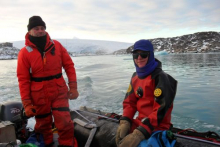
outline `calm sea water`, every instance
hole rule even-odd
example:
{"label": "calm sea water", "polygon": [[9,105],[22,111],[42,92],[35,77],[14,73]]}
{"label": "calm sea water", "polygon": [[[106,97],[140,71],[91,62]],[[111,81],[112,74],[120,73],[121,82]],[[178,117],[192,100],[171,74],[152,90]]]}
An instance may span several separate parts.
{"label": "calm sea water", "polygon": [[[192,128],[198,131],[207,131],[209,130],[214,131],[220,134],[220,102],[219,98],[220,76],[220,54],[177,54],[173,55],[155,55],[162,62],[162,66],[164,70],[178,80],[178,88],[174,104],[174,109],[172,115],[172,122],[175,127],[186,128]],[[73,57],[77,74],[78,88],[80,95],[77,100],[70,101],[70,105],[71,109],[76,109],[81,106],[85,106],[109,112],[122,113],[122,103],[132,75],[135,70],[131,55],[116,56],[112,55],[107,55],[105,56],[93,56]],[[20,98],[16,73],[17,60],[1,60],[0,63],[1,70],[0,71],[0,102],[13,100],[20,101]]]}

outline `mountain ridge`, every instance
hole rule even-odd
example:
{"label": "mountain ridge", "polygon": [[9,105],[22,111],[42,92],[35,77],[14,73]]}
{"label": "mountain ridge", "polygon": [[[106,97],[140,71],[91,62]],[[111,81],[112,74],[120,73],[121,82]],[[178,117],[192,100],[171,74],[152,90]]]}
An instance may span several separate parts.
{"label": "mountain ridge", "polygon": [[[220,32],[208,31],[210,32],[198,32],[193,34],[189,34],[181,36],[165,38],[161,38],[149,39],[152,43],[156,52],[164,51],[168,53],[201,53],[216,52],[220,52]],[[97,40],[71,39],[54,39],[57,40],[66,48],[70,55],[74,56],[87,55],[94,55],[115,54],[130,54],[133,47],[133,43],[120,42],[112,41]],[[25,41],[12,41],[14,47],[0,47],[0,59],[12,59],[16,58],[19,51],[23,46],[24,48]]]}
{"label": "mountain ridge", "polygon": [[[149,39],[152,43],[154,47],[155,52],[164,51],[168,52],[169,53],[201,53],[216,52],[220,52],[220,32],[216,32],[211,31],[207,32],[199,32],[192,34],[185,35],[176,37],[162,38]],[[124,50],[122,51],[123,50],[118,51],[121,53],[123,52],[125,54],[131,53],[132,49],[133,49],[133,45]],[[118,53],[117,51],[112,54],[116,54]]]}

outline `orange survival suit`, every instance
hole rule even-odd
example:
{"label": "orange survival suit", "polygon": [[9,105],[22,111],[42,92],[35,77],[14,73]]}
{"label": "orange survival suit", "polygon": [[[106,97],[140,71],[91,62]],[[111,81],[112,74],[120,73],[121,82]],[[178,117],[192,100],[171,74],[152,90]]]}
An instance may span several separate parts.
{"label": "orange survival suit", "polygon": [[18,57],[17,70],[17,77],[18,77],[21,100],[31,100],[33,105],[36,106],[36,113],[35,120],[36,118],[35,132],[43,134],[45,145],[49,146],[53,143],[52,122],[54,118],[55,125],[58,130],[58,134],[59,136],[58,141],[60,146],[72,147],[76,142],[76,140],[74,144],[74,126],[70,116],[68,100],[67,96],[68,88],[64,79],[62,75],[62,67],[64,68],[68,78],[68,82],[76,82],[76,75],[75,71],[74,64],[67,51],[59,42],[55,40],[51,40],[49,35],[47,32],[46,44],[44,50],[43,55],[39,52],[35,44],[32,43],[29,39],[29,34],[27,33],[25,37],[26,41],[25,44],[26,46],[20,50]]}
{"label": "orange survival suit", "polygon": [[[133,75],[123,103],[123,115],[121,120],[125,120],[129,121],[132,125],[131,132],[136,128],[140,130],[148,139],[152,131],[163,130],[168,130],[171,126],[171,112],[173,108],[173,103],[176,92],[177,86],[177,81],[172,77],[164,72],[161,67],[161,62],[156,59],[158,63],[157,67],[151,74],[144,78],[139,78],[135,71]],[[139,112],[137,118],[133,119],[134,116],[137,111]]]}

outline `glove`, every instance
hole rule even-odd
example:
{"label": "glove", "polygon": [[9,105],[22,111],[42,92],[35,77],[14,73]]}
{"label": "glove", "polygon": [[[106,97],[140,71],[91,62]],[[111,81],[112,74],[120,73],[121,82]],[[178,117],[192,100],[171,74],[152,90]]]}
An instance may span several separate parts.
{"label": "glove", "polygon": [[70,82],[69,84],[69,88],[68,97],[70,100],[74,99],[78,99],[76,98],[80,95],[79,94],[77,90],[77,82]]}
{"label": "glove", "polygon": [[23,100],[22,103],[25,110],[25,115],[28,117],[32,117],[36,115],[36,107],[32,105],[31,100]]}
{"label": "glove", "polygon": [[145,139],[145,137],[142,132],[137,129],[135,129],[132,133],[128,135],[120,142],[118,147],[137,147],[140,142]]}
{"label": "glove", "polygon": [[131,127],[130,123],[126,120],[120,120],[120,122],[119,126],[117,130],[116,137],[116,143],[118,147],[120,141],[127,135],[129,134],[130,128]]}

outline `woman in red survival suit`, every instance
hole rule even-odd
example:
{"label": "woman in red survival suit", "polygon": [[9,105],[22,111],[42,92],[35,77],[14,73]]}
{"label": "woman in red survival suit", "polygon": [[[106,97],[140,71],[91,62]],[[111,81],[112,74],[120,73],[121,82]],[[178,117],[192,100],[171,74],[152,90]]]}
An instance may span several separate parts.
{"label": "woman in red survival suit", "polygon": [[[116,142],[117,146],[122,147],[136,147],[141,141],[150,137],[153,131],[162,130],[168,130],[171,126],[171,114],[173,107],[173,102],[175,97],[177,86],[177,81],[172,77],[166,73],[162,70],[162,66],[160,61],[154,58],[154,51],[152,43],[148,40],[140,40],[134,43],[134,47],[132,52],[133,56],[134,63],[136,70],[131,79],[130,84],[123,102],[123,114],[120,120],[119,126],[117,130],[116,138]],[[138,116],[134,119],[133,118],[136,112],[138,112]]]}
{"label": "woman in red survival suit", "polygon": [[[77,84],[76,74],[73,62],[67,51],[58,41],[50,39],[49,34],[45,31],[46,27],[45,23],[40,16],[34,16],[29,18],[28,31],[25,37],[25,47],[21,49],[18,56],[17,67],[17,75],[18,79],[21,98],[22,103],[25,110],[26,115],[29,117],[35,116],[36,122],[35,128],[35,132],[43,134],[44,143],[46,147],[53,147],[52,119],[53,115],[55,125],[58,130],[58,134],[59,136],[58,141],[60,147],[76,147],[77,143],[74,138],[74,126],[70,116],[68,99],[75,99],[78,97]],[[62,68],[64,68],[68,78],[69,91],[64,79],[62,75]]]}

